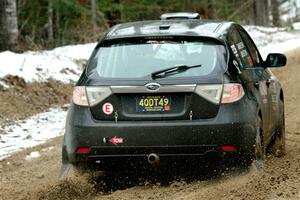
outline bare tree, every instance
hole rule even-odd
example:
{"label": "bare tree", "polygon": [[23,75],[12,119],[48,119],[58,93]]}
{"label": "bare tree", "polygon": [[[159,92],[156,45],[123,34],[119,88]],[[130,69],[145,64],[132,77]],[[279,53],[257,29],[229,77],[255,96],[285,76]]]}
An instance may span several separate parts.
{"label": "bare tree", "polygon": [[278,26],[276,27],[280,26],[280,22],[279,11],[279,4],[278,0],[271,0],[272,14],[272,18],[273,26]]}
{"label": "bare tree", "polygon": [[0,0],[0,25],[1,29],[0,34],[0,51],[7,50],[15,50],[17,49],[18,39],[18,26],[17,19],[16,4],[16,0]]}
{"label": "bare tree", "polygon": [[48,0],[48,40],[51,44],[53,41],[53,0]]}
{"label": "bare tree", "polygon": [[56,0],[55,13],[55,31],[56,45],[58,45],[56,44],[62,45],[61,36],[60,18],[60,8],[59,6],[60,0]]}
{"label": "bare tree", "polygon": [[255,16],[255,24],[258,25],[263,26],[268,25],[267,20],[268,22],[268,12],[266,2],[265,0],[255,0],[254,4]]}
{"label": "bare tree", "polygon": [[98,37],[97,36],[97,18],[96,20],[97,13],[97,9],[96,0],[91,0],[91,4],[92,18],[93,34],[94,38]]}
{"label": "bare tree", "polygon": [[209,14],[208,14],[210,19],[215,19],[216,17],[216,1],[214,0],[209,0],[208,8]]}
{"label": "bare tree", "polygon": [[265,17],[265,25],[269,25],[268,26],[270,25],[270,20],[271,8],[271,4],[269,0],[264,0],[264,5],[265,13],[264,11]]}

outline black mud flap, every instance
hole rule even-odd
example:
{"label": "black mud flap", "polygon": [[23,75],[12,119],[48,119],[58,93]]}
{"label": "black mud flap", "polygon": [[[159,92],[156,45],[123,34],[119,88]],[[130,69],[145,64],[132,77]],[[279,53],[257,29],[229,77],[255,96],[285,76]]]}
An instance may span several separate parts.
{"label": "black mud flap", "polygon": [[72,174],[75,174],[71,172],[75,170],[71,168],[75,168],[74,167],[72,164],[68,163],[62,163],[60,174],[59,178],[62,179],[64,179],[72,176]]}

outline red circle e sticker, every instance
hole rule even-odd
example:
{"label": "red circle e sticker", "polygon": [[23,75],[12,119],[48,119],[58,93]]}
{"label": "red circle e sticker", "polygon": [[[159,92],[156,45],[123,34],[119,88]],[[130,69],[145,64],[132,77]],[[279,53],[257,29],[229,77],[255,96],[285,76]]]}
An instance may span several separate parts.
{"label": "red circle e sticker", "polygon": [[105,103],[104,105],[103,103],[102,109],[104,113],[108,115],[112,114],[114,109],[112,104],[110,103]]}

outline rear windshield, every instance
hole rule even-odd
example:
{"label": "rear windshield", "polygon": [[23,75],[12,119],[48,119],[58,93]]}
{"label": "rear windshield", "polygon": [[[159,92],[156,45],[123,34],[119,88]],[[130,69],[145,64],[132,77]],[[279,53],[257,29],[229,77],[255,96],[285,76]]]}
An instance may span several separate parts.
{"label": "rear windshield", "polygon": [[134,41],[120,42],[98,47],[90,63],[89,69],[95,69],[100,77],[107,78],[141,78],[149,76],[154,72],[168,68],[177,66],[186,65],[188,66],[201,65],[201,67],[193,68],[185,71],[181,73],[177,73],[167,78],[199,76],[204,76],[213,72],[217,66],[221,65],[225,69],[226,57],[225,48],[223,45],[208,41],[192,40],[144,40],[142,41]]}

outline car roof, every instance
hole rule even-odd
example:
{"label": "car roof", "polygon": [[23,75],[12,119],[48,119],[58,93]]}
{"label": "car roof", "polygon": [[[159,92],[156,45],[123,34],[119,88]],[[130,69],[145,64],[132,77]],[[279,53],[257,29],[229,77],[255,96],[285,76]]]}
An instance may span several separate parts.
{"label": "car roof", "polygon": [[113,39],[133,37],[158,36],[194,36],[209,37],[214,38],[220,40],[223,36],[227,35],[228,30],[233,23],[234,22],[227,22],[207,20],[191,19],[173,19],[171,20],[159,20],[145,21],[141,21],[119,24],[111,28],[110,30],[103,39]]}

